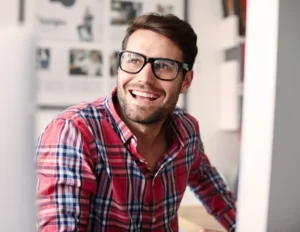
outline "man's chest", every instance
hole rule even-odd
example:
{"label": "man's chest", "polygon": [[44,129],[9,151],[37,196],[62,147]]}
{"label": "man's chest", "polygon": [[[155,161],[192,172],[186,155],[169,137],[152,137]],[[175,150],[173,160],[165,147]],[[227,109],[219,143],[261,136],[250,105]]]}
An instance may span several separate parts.
{"label": "man's chest", "polygon": [[187,153],[187,149],[183,149],[175,144],[171,149],[161,157],[154,171],[149,169],[149,165],[144,157],[137,153],[134,144],[125,146],[120,144],[109,144],[99,143],[97,148],[98,163],[95,170],[97,178],[97,189],[96,194],[92,196],[91,207],[93,211],[91,214],[101,228],[111,224],[118,225],[121,231],[127,230],[140,231],[140,228],[158,231],[162,228],[166,231],[169,231],[168,226],[172,225],[174,229],[177,224],[177,211],[185,190],[188,180],[189,172],[192,163],[192,159],[185,157],[192,155]]}
{"label": "man's chest", "polygon": [[139,160],[132,158],[131,154],[125,154],[124,159],[120,159],[108,162],[109,168],[103,166],[97,176],[98,185],[96,195],[92,197],[92,207],[95,212],[93,216],[100,222],[106,221],[108,223],[117,222],[118,227],[128,230],[128,226],[135,231],[140,231],[140,228],[158,231],[157,229],[165,228],[165,231],[168,231],[167,227],[172,225],[172,229],[177,223],[177,211],[184,193],[187,184],[188,172],[182,172],[180,173],[176,170],[184,170],[175,168],[182,160],[176,160],[168,162],[155,173],[150,172],[146,164]]}

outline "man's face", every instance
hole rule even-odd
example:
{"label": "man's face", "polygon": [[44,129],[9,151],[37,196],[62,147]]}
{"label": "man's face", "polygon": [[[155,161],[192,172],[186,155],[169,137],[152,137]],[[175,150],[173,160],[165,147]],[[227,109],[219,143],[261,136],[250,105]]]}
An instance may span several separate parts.
{"label": "man's face", "polygon": [[[130,74],[123,71],[119,68],[118,75],[117,94],[121,109],[127,118],[132,121],[143,124],[151,124],[162,120],[175,109],[180,92],[182,93],[186,91],[190,84],[192,79],[192,72],[188,72],[186,79],[183,81],[182,69],[180,69],[177,78],[172,81],[166,81],[157,79],[153,73],[150,62],[137,74]],[[138,30],[131,35],[128,41],[126,49],[128,51],[137,52],[149,57],[162,58],[167,58],[183,62],[182,61],[182,53],[178,47],[173,42],[163,35],[147,30]]]}

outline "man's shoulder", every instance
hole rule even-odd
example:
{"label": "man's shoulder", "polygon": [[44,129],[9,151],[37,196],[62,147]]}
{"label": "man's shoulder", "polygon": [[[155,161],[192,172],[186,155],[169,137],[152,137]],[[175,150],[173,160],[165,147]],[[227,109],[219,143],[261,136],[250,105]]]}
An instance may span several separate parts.
{"label": "man's shoulder", "polygon": [[186,132],[191,132],[198,133],[199,128],[197,119],[190,114],[184,111],[181,108],[177,107],[176,107],[172,114],[172,117],[178,127],[185,130],[189,130]]}
{"label": "man's shoulder", "polygon": [[106,97],[100,97],[94,101],[88,102],[86,101],[76,105],[71,106],[66,109],[58,115],[57,115],[55,119],[60,119],[72,121],[74,122],[78,120],[98,120],[106,116],[106,109],[105,105]]}

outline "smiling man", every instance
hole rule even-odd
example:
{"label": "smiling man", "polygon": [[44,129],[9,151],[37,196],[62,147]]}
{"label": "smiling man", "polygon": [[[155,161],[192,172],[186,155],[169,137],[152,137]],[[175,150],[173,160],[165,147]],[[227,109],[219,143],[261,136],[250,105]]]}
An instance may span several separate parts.
{"label": "smiling man", "polygon": [[190,115],[184,112],[176,106],[179,95],[186,92],[193,80],[193,66],[197,53],[197,37],[189,24],[173,15],[146,14],[138,18],[128,27],[119,56],[119,64],[117,88],[108,96],[99,98],[93,102],[70,107],[54,119],[39,138],[36,157],[38,181],[37,192],[37,213],[39,231],[174,231],[178,231],[178,223],[177,212],[185,190],[188,185],[211,214],[229,231],[234,231],[236,211],[232,194],[227,189],[222,179],[205,155],[200,137],[198,122]]}

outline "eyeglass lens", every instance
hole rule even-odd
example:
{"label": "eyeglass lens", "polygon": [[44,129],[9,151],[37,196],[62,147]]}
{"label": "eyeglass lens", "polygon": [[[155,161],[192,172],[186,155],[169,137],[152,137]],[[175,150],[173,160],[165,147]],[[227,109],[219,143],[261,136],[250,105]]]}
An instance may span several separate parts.
{"label": "eyeglass lens", "polygon": [[[152,69],[154,73],[158,78],[168,80],[174,79],[177,75],[178,71],[179,68],[177,63],[167,59],[159,58],[154,60],[152,64]],[[145,57],[139,54],[131,52],[123,52],[120,61],[120,65],[123,70],[129,73],[135,74],[141,71],[146,61]]]}

